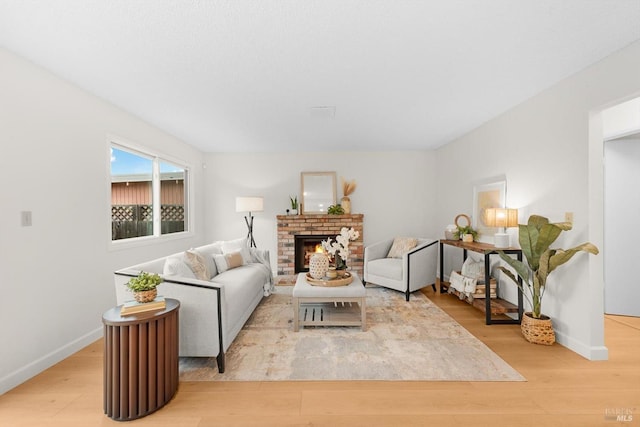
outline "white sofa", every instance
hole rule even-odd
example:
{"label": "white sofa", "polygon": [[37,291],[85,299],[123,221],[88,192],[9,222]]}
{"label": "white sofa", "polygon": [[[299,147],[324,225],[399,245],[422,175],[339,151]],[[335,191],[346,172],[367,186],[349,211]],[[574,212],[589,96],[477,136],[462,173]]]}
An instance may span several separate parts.
{"label": "white sofa", "polygon": [[410,293],[427,286],[431,285],[435,287],[437,272],[437,246],[438,240],[422,238],[417,238],[417,245],[403,254],[398,258],[387,257],[394,242],[392,238],[365,247],[364,254],[364,281],[396,290],[405,293],[406,302],[410,300]]}
{"label": "white sofa", "polygon": [[[179,326],[180,356],[201,357],[216,357],[219,372],[224,372],[224,354],[260,301],[271,293],[274,283],[268,251],[246,247],[246,239],[215,243],[188,250],[200,254],[209,266],[210,280],[198,279],[188,265],[180,265],[180,260],[185,260],[185,251],[118,270],[114,274],[117,303],[121,304],[133,298],[126,285],[130,278],[137,275],[142,271],[160,274],[164,281],[158,287],[158,295],[179,300],[181,304]],[[219,273],[215,259],[236,251],[242,252],[243,265]]]}

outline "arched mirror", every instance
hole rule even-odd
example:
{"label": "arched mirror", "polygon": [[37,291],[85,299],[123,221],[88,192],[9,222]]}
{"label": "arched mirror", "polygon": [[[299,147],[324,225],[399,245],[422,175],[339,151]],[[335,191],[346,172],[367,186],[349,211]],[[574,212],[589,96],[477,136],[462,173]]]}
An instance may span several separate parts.
{"label": "arched mirror", "polygon": [[328,208],[336,203],[336,172],[301,172],[301,192],[302,214],[326,214]]}

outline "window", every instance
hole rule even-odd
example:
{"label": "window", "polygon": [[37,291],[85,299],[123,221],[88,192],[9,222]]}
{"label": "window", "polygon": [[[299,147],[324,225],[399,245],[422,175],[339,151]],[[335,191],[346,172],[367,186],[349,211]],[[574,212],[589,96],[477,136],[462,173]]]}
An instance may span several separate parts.
{"label": "window", "polygon": [[187,211],[188,177],[188,169],[183,165],[146,153],[115,144],[111,144],[111,227],[112,241],[164,235],[188,231]]}

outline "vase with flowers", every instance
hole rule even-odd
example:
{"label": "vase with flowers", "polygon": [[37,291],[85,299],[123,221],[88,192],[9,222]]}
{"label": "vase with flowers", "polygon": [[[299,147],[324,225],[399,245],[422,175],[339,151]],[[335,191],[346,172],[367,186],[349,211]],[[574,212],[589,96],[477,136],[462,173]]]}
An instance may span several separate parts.
{"label": "vase with flowers", "polygon": [[341,178],[342,185],[343,191],[343,196],[340,204],[343,209],[345,214],[351,214],[351,201],[349,196],[354,192],[356,188],[356,184],[355,180],[347,181],[343,178]]}
{"label": "vase with flowers", "polygon": [[322,247],[334,262],[336,271],[340,277],[346,273],[348,259],[350,254],[349,245],[351,241],[354,241],[359,238],[359,232],[351,228],[342,227],[340,234],[336,236],[335,240],[329,238],[325,241],[322,241]]}

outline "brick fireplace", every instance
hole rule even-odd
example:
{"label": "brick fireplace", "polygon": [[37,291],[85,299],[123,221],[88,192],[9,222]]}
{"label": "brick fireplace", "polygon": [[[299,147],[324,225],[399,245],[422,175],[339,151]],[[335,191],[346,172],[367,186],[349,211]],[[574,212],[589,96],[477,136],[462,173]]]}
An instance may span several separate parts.
{"label": "brick fireplace", "polygon": [[[305,270],[304,262],[306,253],[315,240],[324,240],[328,237],[334,238],[339,234],[342,227],[353,228],[360,233],[359,239],[350,243],[350,255],[347,264],[350,269],[362,277],[364,256],[363,237],[363,214],[336,215],[318,214],[311,215],[277,215],[278,246],[277,253],[277,275],[291,275]],[[296,254],[296,247],[305,252]],[[296,235],[299,243],[296,245]],[[296,267],[296,257],[298,262]]]}

